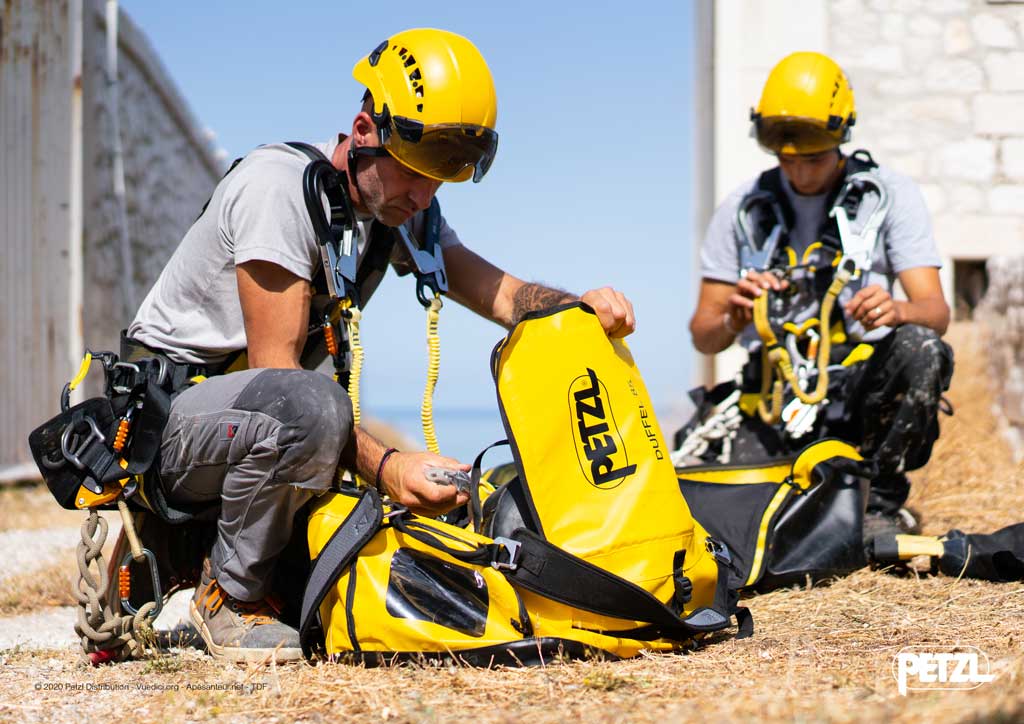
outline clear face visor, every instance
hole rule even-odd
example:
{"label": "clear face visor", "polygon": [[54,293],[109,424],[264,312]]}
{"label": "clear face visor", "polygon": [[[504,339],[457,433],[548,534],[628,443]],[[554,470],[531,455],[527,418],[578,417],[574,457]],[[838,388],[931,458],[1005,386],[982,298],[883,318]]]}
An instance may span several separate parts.
{"label": "clear face visor", "polygon": [[837,147],[847,139],[848,130],[841,128],[829,129],[826,124],[805,118],[780,117],[756,118],[752,131],[761,146],[771,153],[778,154],[782,153],[800,155],[816,154]]}
{"label": "clear face visor", "polygon": [[401,117],[393,117],[392,131],[387,135],[382,145],[393,157],[416,172],[432,179],[444,182],[461,182],[470,179],[477,183],[484,177],[493,162],[498,147],[498,135],[494,130],[486,127],[466,124],[441,124],[425,126]]}

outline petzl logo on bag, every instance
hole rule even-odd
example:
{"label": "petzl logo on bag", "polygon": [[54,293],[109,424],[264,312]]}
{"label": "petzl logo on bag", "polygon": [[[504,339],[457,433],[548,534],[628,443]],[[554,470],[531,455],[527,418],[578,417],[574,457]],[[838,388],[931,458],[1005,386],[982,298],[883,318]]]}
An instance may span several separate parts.
{"label": "petzl logo on bag", "polygon": [[976,688],[994,679],[987,655],[975,646],[949,646],[943,651],[931,646],[911,646],[901,649],[893,659],[892,672],[897,682],[899,693],[904,696],[910,691],[940,689],[951,690],[960,689],[967,690]]}
{"label": "petzl logo on bag", "polygon": [[585,478],[593,485],[599,488],[614,488],[636,471],[636,465],[629,464],[627,452],[613,415],[607,389],[592,369],[586,368],[586,374],[573,379],[569,389],[569,405],[573,415],[573,431],[579,463]]}

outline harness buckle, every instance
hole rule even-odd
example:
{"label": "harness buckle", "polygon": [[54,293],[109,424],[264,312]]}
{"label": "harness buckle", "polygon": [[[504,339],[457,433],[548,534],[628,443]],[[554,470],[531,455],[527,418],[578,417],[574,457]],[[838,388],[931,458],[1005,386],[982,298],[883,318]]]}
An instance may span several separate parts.
{"label": "harness buckle", "polygon": [[[499,547],[495,552],[495,559],[491,561],[492,569],[514,571],[518,568],[518,560],[520,551],[522,546],[521,542],[505,537],[494,537],[493,542]],[[504,562],[497,560],[497,554],[502,548],[508,552],[508,562]]]}
{"label": "harness buckle", "polygon": [[77,445],[77,449],[73,450],[70,449],[70,438],[74,430],[75,424],[68,424],[61,436],[61,449],[65,459],[72,463],[76,467],[82,471],[89,472],[80,458],[89,444],[96,440],[102,443],[106,442],[105,437],[99,428],[95,420],[90,417],[85,417],[84,421],[89,425],[90,429],[89,435]]}

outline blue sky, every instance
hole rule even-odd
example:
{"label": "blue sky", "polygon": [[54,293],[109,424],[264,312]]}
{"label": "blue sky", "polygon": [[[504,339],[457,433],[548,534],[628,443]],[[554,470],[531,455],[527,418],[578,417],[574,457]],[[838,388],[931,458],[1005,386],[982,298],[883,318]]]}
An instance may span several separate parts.
{"label": "blue sky", "polygon": [[[499,99],[497,160],[483,183],[444,185],[438,196],[445,214],[466,245],[517,276],[576,291],[610,283],[625,292],[637,308],[638,332],[628,340],[657,407],[664,412],[682,397],[692,378],[692,356],[686,325],[695,295],[692,279],[691,168],[692,25],[690,3],[670,0],[626,6],[619,2],[415,3],[239,2],[123,0],[122,7],[147,36],[201,124],[216,132],[217,142],[233,158],[262,143],[284,140],[321,141],[351,125],[362,91],[350,75],[354,63],[392,33],[411,27],[441,27],[467,36],[480,48],[492,71]],[[367,308],[363,326],[368,368],[362,393],[368,409],[418,405],[426,366],[425,321],[410,279],[391,276]],[[437,407],[493,408],[494,392],[488,369],[489,353],[504,331],[449,302],[441,313],[442,376],[436,392]]]}

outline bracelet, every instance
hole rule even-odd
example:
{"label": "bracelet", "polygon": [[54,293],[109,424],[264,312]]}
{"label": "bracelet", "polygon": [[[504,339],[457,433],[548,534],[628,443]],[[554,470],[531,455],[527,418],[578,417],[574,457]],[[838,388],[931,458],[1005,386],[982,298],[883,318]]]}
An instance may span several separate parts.
{"label": "bracelet", "polygon": [[382,482],[382,474],[385,465],[390,456],[399,451],[395,448],[391,447],[386,450],[383,454],[377,469],[375,480],[375,487],[378,492],[383,493],[381,488]]}
{"label": "bracelet", "polygon": [[731,316],[729,312],[725,312],[723,315],[723,326],[726,331],[730,334],[735,336],[738,332],[733,325]]}

